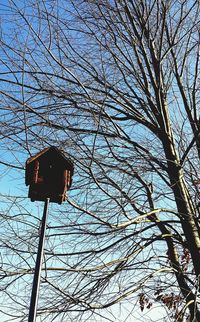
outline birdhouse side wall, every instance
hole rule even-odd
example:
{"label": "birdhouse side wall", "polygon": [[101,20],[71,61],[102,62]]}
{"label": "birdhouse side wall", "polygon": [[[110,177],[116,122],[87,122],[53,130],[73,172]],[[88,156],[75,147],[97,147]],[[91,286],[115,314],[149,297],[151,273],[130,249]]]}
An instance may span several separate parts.
{"label": "birdhouse side wall", "polygon": [[30,163],[26,163],[25,180],[25,184],[28,185],[32,184],[37,183],[38,177],[39,165],[39,161],[37,160],[35,160]]}

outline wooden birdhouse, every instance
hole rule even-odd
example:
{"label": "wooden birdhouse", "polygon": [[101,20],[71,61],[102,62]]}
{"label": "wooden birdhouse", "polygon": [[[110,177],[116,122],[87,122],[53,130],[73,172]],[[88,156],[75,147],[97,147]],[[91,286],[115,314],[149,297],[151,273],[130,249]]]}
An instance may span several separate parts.
{"label": "wooden birdhouse", "polygon": [[50,198],[50,202],[61,203],[66,200],[66,193],[69,189],[72,183],[72,178],[74,169],[72,161],[63,154],[60,150],[55,147],[50,147],[43,150],[34,156],[30,158],[26,161],[26,165],[25,182],[28,187],[29,184],[29,193],[28,195],[31,201],[39,200],[40,201],[44,201],[48,198]]}

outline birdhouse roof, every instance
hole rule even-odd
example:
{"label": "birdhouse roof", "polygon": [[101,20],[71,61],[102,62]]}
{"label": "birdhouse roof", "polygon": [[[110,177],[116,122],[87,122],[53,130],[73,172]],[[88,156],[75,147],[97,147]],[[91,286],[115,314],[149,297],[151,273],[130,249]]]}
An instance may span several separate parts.
{"label": "birdhouse roof", "polygon": [[44,149],[35,155],[29,158],[26,162],[27,166],[31,164],[34,161],[41,158],[45,157],[45,155],[53,158],[55,157],[60,159],[64,165],[69,166],[67,167],[71,166],[71,170],[73,171],[73,164],[72,160],[68,157],[56,147],[52,146]]}

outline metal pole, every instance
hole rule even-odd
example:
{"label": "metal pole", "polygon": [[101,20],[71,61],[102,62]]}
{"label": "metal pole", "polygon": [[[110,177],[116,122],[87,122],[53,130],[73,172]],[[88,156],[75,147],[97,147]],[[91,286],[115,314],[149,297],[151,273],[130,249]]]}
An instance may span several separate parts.
{"label": "metal pole", "polygon": [[33,283],[32,290],[30,305],[28,322],[35,322],[36,320],[37,306],[39,293],[40,279],[42,264],[44,250],[45,236],[46,227],[48,211],[48,207],[50,199],[48,197],[45,201],[44,209],[43,214],[41,225],[39,241],[38,249],[35,267]]}

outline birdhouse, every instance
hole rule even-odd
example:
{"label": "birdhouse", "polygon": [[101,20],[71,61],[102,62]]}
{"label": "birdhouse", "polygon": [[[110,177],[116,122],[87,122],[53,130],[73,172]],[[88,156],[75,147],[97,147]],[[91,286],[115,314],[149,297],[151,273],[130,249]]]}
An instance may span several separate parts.
{"label": "birdhouse", "polygon": [[66,200],[66,193],[69,189],[72,183],[72,179],[74,167],[72,161],[68,158],[59,150],[55,147],[50,147],[43,150],[34,156],[28,159],[26,163],[25,182],[28,187],[29,184],[29,193],[28,195],[31,201],[39,200],[40,201],[44,201],[48,198],[50,198],[50,202],[61,203]]}

